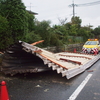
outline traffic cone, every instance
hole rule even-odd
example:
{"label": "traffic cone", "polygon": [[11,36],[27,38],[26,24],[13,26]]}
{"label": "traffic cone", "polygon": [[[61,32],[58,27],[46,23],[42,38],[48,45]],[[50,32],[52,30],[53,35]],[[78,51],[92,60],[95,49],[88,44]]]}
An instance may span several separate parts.
{"label": "traffic cone", "polygon": [[1,83],[1,91],[0,89],[1,92],[0,97],[1,95],[0,100],[9,100],[8,91],[7,90],[6,83],[7,82],[3,81]]}
{"label": "traffic cone", "polygon": [[74,53],[76,53],[76,47],[74,50]]}

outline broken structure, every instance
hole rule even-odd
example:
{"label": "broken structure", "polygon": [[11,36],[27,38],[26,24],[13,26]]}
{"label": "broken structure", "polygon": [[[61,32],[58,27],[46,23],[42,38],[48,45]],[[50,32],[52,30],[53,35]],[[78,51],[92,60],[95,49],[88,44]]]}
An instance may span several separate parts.
{"label": "broken structure", "polygon": [[63,78],[64,76],[68,79],[69,79],[83,72],[88,68],[94,64],[100,57],[98,53],[98,55],[94,55],[79,53],[66,52],[54,53],[50,52],[36,46],[33,46],[37,44],[37,43],[44,42],[42,41],[36,42],[32,44],[29,44],[25,42],[21,41],[19,41],[19,42],[13,45],[6,50],[4,54],[4,58],[2,62],[2,69],[1,69],[5,74],[9,74],[13,75],[17,73],[25,73],[27,72],[34,73],[43,71],[52,70],[50,69],[55,70],[58,72],[56,73],[61,73]]}

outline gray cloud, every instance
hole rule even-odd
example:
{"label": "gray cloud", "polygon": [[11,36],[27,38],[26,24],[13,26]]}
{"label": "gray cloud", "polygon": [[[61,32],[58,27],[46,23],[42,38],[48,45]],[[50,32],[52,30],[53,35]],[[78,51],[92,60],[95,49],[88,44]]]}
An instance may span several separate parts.
{"label": "gray cloud", "polygon": [[[33,12],[37,12],[39,14],[35,16],[37,17],[36,18],[40,21],[45,20],[51,20],[52,24],[59,24],[59,22],[58,18],[65,19],[63,18],[68,18],[68,20],[69,22],[72,16],[73,12],[73,11],[72,7],[67,7],[72,4],[72,0],[22,0],[25,5],[27,8],[25,9],[31,10],[29,9],[32,8],[31,9]],[[96,5],[88,6],[79,7],[75,7],[75,15],[80,17],[82,19],[82,23],[83,27],[85,25],[89,25],[89,24],[94,26],[95,27],[99,26],[100,24],[100,13],[99,15],[100,4]],[[87,0],[89,1],[81,0],[74,0],[74,3],[77,4],[84,4],[93,2],[97,2],[94,0]],[[31,3],[31,7],[30,7],[27,6],[30,6],[30,2]]]}

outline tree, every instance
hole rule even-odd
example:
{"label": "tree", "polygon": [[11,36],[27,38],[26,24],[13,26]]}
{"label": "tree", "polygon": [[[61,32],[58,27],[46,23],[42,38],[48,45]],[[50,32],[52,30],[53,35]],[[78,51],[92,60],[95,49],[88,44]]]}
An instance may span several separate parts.
{"label": "tree", "polygon": [[98,26],[98,27],[94,29],[93,33],[97,39],[99,37],[100,39],[100,26]]}
{"label": "tree", "polygon": [[26,22],[27,20],[28,31],[29,33],[34,30],[36,29],[34,29],[35,27],[35,18],[33,14],[30,14],[27,10],[26,14],[27,18]]}
{"label": "tree", "polygon": [[58,19],[61,25],[65,25],[67,20],[67,18],[63,19],[59,18]]}
{"label": "tree", "polygon": [[[41,38],[39,34],[35,34],[34,31],[31,31],[31,32],[25,35],[25,40],[24,38],[25,42],[31,43],[30,44],[35,42],[38,41],[43,40],[41,39],[42,37]],[[38,45],[41,46],[41,44]]]}
{"label": "tree", "polygon": [[11,35],[9,31],[9,24],[6,18],[5,18],[0,15],[0,50],[3,50],[7,47],[12,43]]}
{"label": "tree", "polygon": [[62,41],[62,43],[64,43],[65,44],[67,40],[68,32],[66,29],[67,28],[63,25],[61,26],[59,25],[55,25],[54,27],[53,25],[53,30],[54,32],[53,33],[57,35],[58,39]]}
{"label": "tree", "polygon": [[70,26],[70,31],[69,35],[73,36],[77,36],[78,32],[78,28],[77,24],[74,24]]}
{"label": "tree", "polygon": [[39,34],[40,36],[40,38],[41,36],[43,41],[44,39],[43,45],[45,46],[49,46],[50,44],[50,36],[51,38],[50,34],[51,35],[49,31],[50,27],[50,21],[45,21],[45,20],[41,22],[38,22],[35,27],[35,34]]}
{"label": "tree", "polygon": [[78,32],[78,36],[82,36],[84,39],[85,42],[88,38],[93,38],[94,35],[92,33],[92,29],[90,27],[84,26],[85,27],[81,27]]}
{"label": "tree", "polygon": [[4,17],[6,18],[9,23],[10,32],[12,37],[14,41],[16,41],[22,38],[23,38],[23,34],[26,33],[27,29],[27,20],[25,7],[21,0],[0,0],[0,14]]}
{"label": "tree", "polygon": [[73,24],[77,24],[78,28],[82,27],[81,26],[82,20],[77,16],[71,18],[71,23]]}
{"label": "tree", "polygon": [[59,39],[57,35],[52,33],[50,41],[50,46],[62,46],[63,44],[61,40]]}

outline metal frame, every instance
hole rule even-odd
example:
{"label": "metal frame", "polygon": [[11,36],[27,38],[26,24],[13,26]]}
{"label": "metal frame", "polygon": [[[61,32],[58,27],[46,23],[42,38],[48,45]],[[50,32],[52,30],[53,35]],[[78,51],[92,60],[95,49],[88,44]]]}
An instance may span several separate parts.
{"label": "metal frame", "polygon": [[[71,68],[69,69],[60,64],[57,63],[51,59],[48,58],[42,54],[40,53],[44,50],[36,46],[33,46],[27,43],[23,42],[22,43],[23,49],[27,52],[29,52],[33,54],[37,54],[35,55],[42,59],[45,65],[46,65],[47,63],[48,67],[52,67],[52,70],[56,70],[58,74],[61,73],[63,78],[65,75],[67,79],[69,79],[83,72],[88,68],[92,66],[96,61],[100,59],[100,55],[99,54],[95,56],[96,55],[92,55],[95,57],[92,59],[88,57],[79,56],[82,58],[82,57],[88,59],[89,60],[86,64],[82,65],[79,65],[79,67]],[[73,52],[73,55],[75,58],[74,54]],[[80,54],[82,55],[81,52]],[[74,62],[73,60],[72,62]]]}

